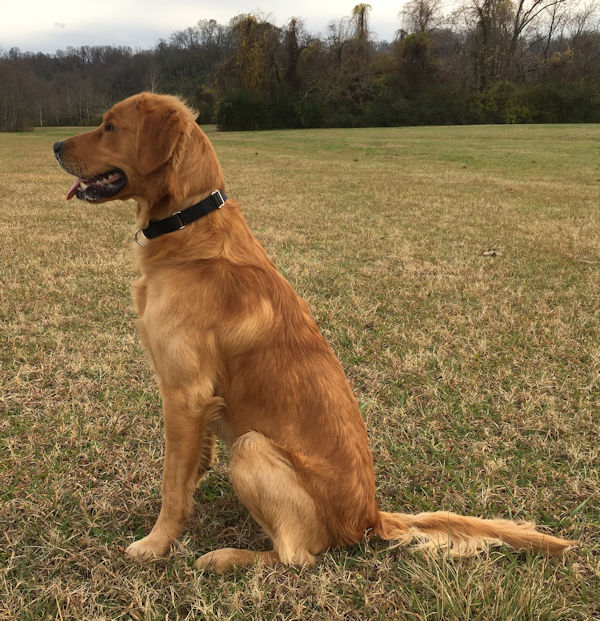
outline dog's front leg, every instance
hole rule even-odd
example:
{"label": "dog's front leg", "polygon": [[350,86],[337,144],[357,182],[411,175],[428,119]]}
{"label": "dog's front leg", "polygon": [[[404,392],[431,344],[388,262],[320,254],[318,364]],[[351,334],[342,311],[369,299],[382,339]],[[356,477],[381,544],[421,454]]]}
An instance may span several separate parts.
{"label": "dog's front leg", "polygon": [[191,408],[183,398],[164,397],[163,408],[166,447],[162,486],[162,507],[158,518],[150,534],[142,539],[131,544],[125,551],[129,556],[140,560],[164,556],[169,550],[173,542],[180,533],[192,507],[194,490],[198,480],[210,465],[212,454],[207,456],[206,444],[210,444],[212,449],[213,439],[209,428],[224,406],[223,400],[217,397],[209,398],[198,407]]}

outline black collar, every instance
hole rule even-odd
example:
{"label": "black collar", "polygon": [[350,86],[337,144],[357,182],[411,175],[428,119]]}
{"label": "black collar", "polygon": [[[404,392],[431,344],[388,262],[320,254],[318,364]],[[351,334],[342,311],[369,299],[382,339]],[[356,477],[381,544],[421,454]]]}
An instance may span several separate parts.
{"label": "black collar", "polygon": [[227,199],[225,194],[217,190],[201,201],[164,219],[152,222],[145,229],[138,229],[135,235],[135,240],[138,245],[144,245],[138,240],[138,236],[141,231],[147,239],[152,239],[156,237],[182,229],[194,221],[199,219],[211,212],[222,207]]}

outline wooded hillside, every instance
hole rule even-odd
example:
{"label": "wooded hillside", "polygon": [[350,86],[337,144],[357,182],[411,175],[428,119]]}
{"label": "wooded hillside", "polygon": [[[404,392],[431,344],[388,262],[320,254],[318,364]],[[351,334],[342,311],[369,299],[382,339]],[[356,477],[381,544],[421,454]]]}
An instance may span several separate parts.
{"label": "wooded hillside", "polygon": [[209,19],[173,34],[150,50],[103,46],[70,48],[50,54],[22,52],[16,47],[0,55],[0,129],[12,132],[45,125],[94,125],[113,102],[141,90],[181,94],[198,110],[200,123],[216,122],[221,129],[258,129],[262,128],[532,122],[600,122],[600,23],[598,6],[567,0],[466,0],[450,13],[443,13],[441,0],[408,0],[399,14],[397,37],[391,42],[374,40],[369,29],[369,4],[357,4],[350,15],[331,23],[323,35],[310,34],[300,18],[291,18],[282,28],[255,14],[237,15],[226,26]]}

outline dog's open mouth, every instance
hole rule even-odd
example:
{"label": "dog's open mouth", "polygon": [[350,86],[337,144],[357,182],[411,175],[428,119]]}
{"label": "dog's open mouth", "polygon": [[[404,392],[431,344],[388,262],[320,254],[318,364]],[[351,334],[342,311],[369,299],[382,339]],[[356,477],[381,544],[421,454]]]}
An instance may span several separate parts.
{"label": "dog's open mouth", "polygon": [[75,196],[80,199],[93,202],[112,197],[123,189],[127,182],[126,174],[119,169],[113,169],[101,174],[86,179],[80,178],[77,179],[70,189],[67,195],[68,200]]}

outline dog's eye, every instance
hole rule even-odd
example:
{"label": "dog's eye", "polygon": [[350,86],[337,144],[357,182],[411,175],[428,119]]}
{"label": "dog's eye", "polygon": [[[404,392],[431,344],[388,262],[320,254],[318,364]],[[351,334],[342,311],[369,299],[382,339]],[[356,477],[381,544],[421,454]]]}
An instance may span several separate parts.
{"label": "dog's eye", "polygon": [[115,128],[113,124],[109,122],[107,122],[106,124],[105,122],[104,130],[107,132],[113,131]]}

